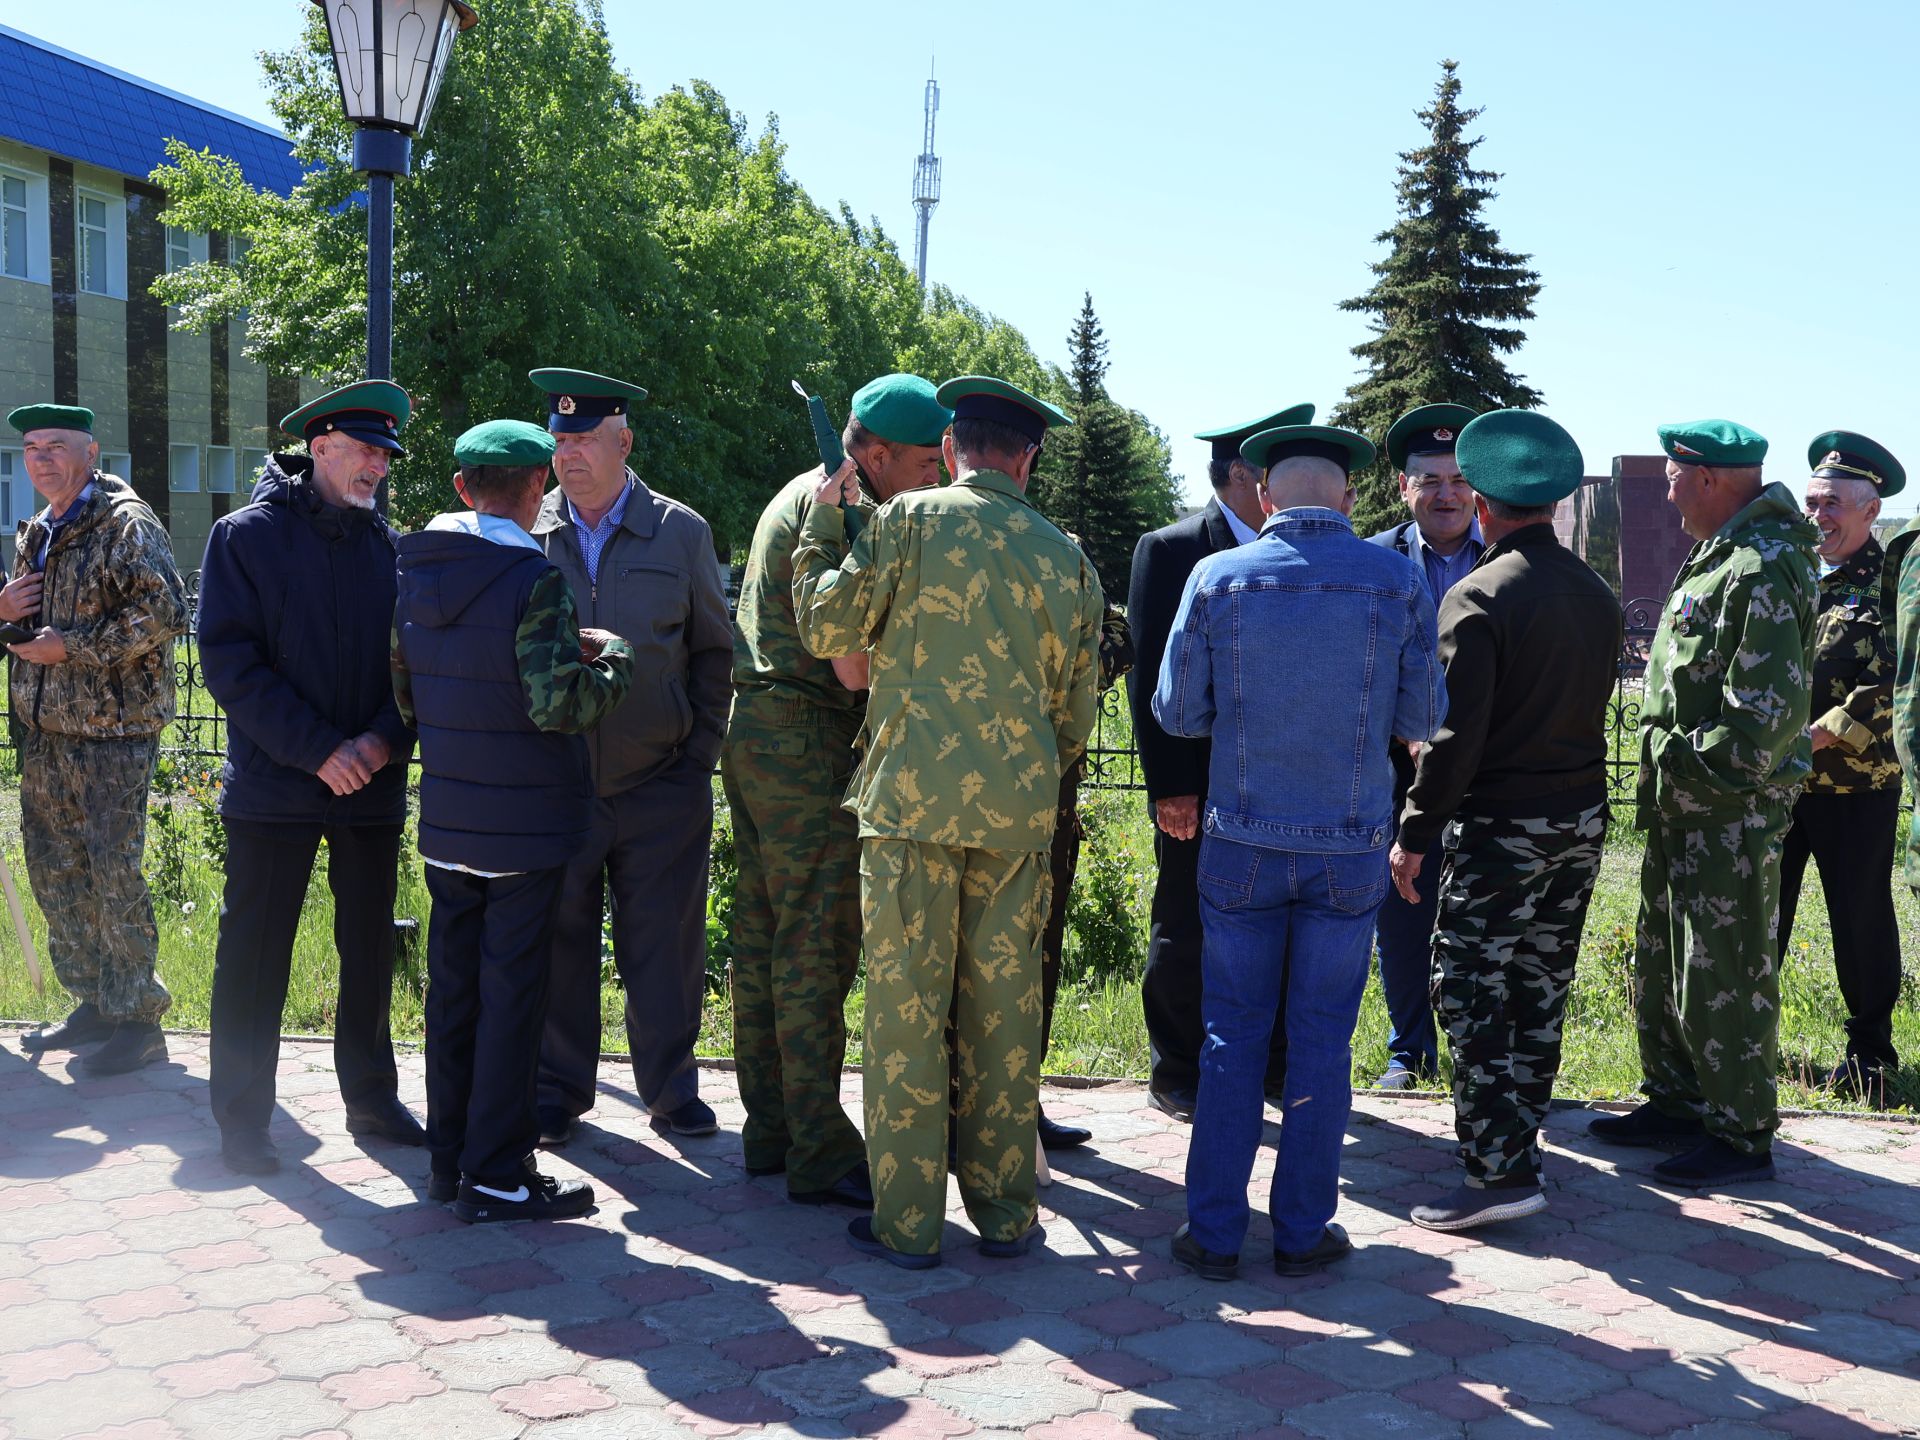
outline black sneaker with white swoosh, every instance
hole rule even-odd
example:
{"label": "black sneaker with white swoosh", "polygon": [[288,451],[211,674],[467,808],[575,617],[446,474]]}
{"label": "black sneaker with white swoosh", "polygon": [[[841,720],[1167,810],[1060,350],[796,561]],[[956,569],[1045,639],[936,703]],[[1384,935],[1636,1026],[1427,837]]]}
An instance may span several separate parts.
{"label": "black sneaker with white swoosh", "polygon": [[468,1223],[479,1223],[566,1218],[581,1215],[593,1208],[595,1197],[591,1186],[579,1180],[560,1180],[541,1174],[529,1167],[512,1184],[483,1182],[463,1176],[453,1208],[454,1216]]}

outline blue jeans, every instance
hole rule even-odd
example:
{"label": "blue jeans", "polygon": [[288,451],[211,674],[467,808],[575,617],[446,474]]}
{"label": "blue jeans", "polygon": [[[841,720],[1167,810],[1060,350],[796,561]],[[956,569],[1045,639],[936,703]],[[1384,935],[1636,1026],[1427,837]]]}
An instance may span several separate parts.
{"label": "blue jeans", "polygon": [[1420,897],[1418,904],[1409,904],[1390,886],[1377,918],[1377,942],[1382,991],[1390,1022],[1389,1061],[1426,1078],[1438,1075],[1437,1040],[1432,996],[1433,972],[1433,937],[1437,916],[1440,878],[1444,863],[1444,845],[1438,837],[1425,857],[1415,888]]}
{"label": "blue jeans", "polygon": [[1271,1029],[1285,976],[1288,1061],[1278,1154],[1269,1205],[1276,1252],[1298,1254],[1317,1244],[1336,1209],[1339,1161],[1351,1100],[1351,1040],[1368,973],[1374,918],[1387,889],[1386,849],[1333,854],[1267,849],[1206,835],[1198,867],[1205,944],[1203,955],[1205,1039],[1187,1169],[1189,1233],[1206,1250],[1237,1255],[1250,1219],[1247,1188],[1263,1124],[1263,1083]]}

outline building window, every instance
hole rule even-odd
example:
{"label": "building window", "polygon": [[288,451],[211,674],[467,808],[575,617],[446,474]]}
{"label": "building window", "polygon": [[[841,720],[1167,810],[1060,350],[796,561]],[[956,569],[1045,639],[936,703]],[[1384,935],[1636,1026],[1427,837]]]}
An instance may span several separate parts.
{"label": "building window", "polygon": [[186,268],[192,261],[190,234],[186,231],[169,225],[166,229],[167,247],[167,262],[166,267],[169,272]]}
{"label": "building window", "polygon": [[39,508],[36,495],[27,476],[22,450],[0,449],[0,528],[10,534]]}
{"label": "building window", "polygon": [[241,466],[240,481],[248,486],[248,494],[258,481],[268,459],[268,450],[249,448],[241,451]]}
{"label": "building window", "polygon": [[235,490],[235,453],[230,447],[210,446],[207,451],[206,488],[209,493],[232,494]]}
{"label": "building window", "polygon": [[102,452],[96,466],[102,473],[112,475],[132,485],[131,456],[124,452]]}
{"label": "building window", "polygon": [[0,172],[0,274],[23,279],[29,275],[28,258],[28,186],[25,177]]}
{"label": "building window", "polygon": [[200,448],[193,445],[172,444],[169,448],[169,489],[174,492],[198,492],[200,488]]}
{"label": "building window", "polygon": [[228,263],[235,268],[240,266],[250,248],[251,240],[243,235],[228,235]]}
{"label": "building window", "polygon": [[76,240],[78,289],[85,292],[105,295],[111,293],[109,258],[108,204],[105,199],[80,192],[76,197]]}

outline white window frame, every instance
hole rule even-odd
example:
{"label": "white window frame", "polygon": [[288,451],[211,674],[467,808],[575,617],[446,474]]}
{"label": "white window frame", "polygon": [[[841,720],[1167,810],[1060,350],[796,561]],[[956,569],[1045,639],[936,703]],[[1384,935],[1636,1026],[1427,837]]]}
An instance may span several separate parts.
{"label": "white window frame", "polygon": [[[75,190],[75,285],[79,292],[111,296],[112,284],[110,257],[111,209],[108,197],[84,190]],[[100,215],[97,227],[88,221],[89,206],[98,206]]]}
{"label": "white window frame", "polygon": [[16,164],[0,163],[0,176],[25,183],[26,196],[25,270],[23,274],[16,274],[9,270],[0,271],[0,277],[50,285],[50,225],[48,177],[44,171],[35,171]]}
{"label": "white window frame", "polygon": [[209,494],[234,494],[236,487],[236,455],[233,447],[208,445],[205,456],[204,487]]}
{"label": "white window frame", "polygon": [[[32,250],[31,235],[31,187],[27,176],[0,168],[0,275],[18,279],[29,279]],[[8,186],[16,186],[20,189],[17,203],[6,196]],[[8,236],[15,237],[11,244]]]}
{"label": "white window frame", "polygon": [[238,481],[245,486],[245,493],[250,495],[270,455],[269,450],[250,447],[240,449]]}
{"label": "white window frame", "polygon": [[113,475],[131,485],[132,481],[131,455],[127,452],[108,452],[103,450],[98,458],[97,467],[101,472]]}
{"label": "white window frame", "polygon": [[202,232],[193,232],[169,225],[165,227],[166,247],[166,272],[171,273],[192,264],[207,261],[210,253],[208,235]]}
{"label": "white window frame", "polygon": [[174,443],[169,445],[168,476],[170,493],[198,493],[201,489],[201,447],[197,445]]}
{"label": "white window frame", "polygon": [[[125,198],[105,189],[82,184],[75,188],[75,289],[80,293],[126,300],[126,261]],[[105,221],[103,251],[104,289],[84,284],[85,268],[81,262],[86,249],[81,230],[92,229],[97,235],[99,228],[82,225],[83,206],[88,200],[104,206]]]}
{"label": "white window frame", "polygon": [[[0,525],[10,538],[19,524],[40,508],[37,493],[32,490],[24,462],[24,450],[0,446]],[[27,509],[18,508],[24,503]]]}

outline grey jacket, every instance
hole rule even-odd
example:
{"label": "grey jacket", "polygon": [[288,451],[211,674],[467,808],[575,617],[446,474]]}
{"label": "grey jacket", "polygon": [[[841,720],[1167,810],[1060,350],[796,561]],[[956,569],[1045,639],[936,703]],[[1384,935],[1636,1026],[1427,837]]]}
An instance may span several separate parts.
{"label": "grey jacket", "polygon": [[627,698],[587,736],[595,785],[600,797],[621,794],[678,762],[709,771],[717,760],[729,712],[732,631],[709,525],[695,510],[650,490],[628,470],[633,487],[618,531],[607,543],[599,560],[597,584],[589,580],[577,533],[558,489],[547,495],[532,532],[572,586],[581,626],[610,630],[630,642],[634,652],[633,683]]}

